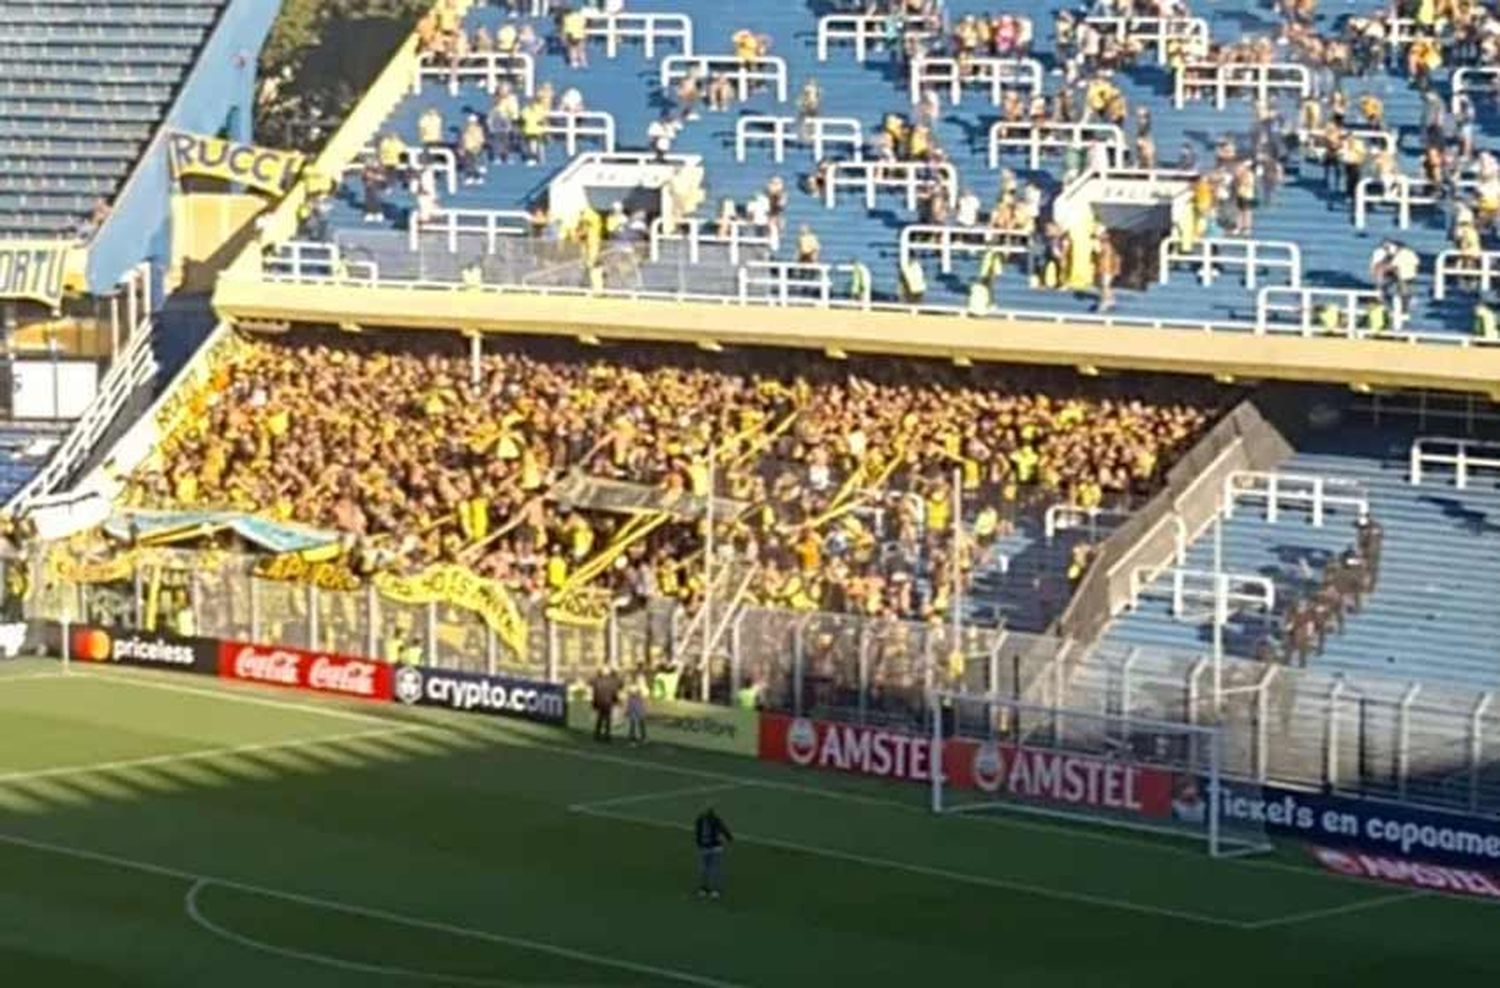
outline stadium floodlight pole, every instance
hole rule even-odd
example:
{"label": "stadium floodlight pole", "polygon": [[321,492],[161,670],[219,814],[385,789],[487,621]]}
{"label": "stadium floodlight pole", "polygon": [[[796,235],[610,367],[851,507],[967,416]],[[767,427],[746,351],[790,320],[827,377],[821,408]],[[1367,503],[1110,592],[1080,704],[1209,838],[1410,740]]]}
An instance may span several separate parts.
{"label": "stadium floodlight pole", "polygon": [[710,666],[712,605],[713,599],[714,509],[716,447],[710,443],[707,452],[706,477],[706,496],[704,514],[705,527],[704,536],[704,590],[702,608],[701,634],[702,638],[700,700],[706,704],[710,698]]}

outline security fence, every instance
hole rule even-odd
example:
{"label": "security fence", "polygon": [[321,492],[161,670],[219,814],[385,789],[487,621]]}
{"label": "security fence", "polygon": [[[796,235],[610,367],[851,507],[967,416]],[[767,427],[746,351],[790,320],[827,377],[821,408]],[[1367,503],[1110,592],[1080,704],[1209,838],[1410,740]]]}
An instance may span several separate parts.
{"label": "security fence", "polygon": [[706,622],[669,600],[615,605],[599,623],[582,624],[550,618],[542,600],[520,602],[525,631],[521,648],[508,648],[481,615],[450,603],[411,604],[391,599],[368,584],[353,591],[259,578],[249,557],[158,552],[90,582],[60,579],[33,561],[26,617],[275,644],[477,672],[517,674],[557,682],[585,679],[601,666],[681,666],[680,695],[728,704],[754,686],[763,707],[802,716],[924,728],[931,711],[924,697],[932,687],[1044,706],[1055,711],[1045,730],[1065,738],[1070,717],[1116,718],[1124,735],[1133,719],[1225,725],[1225,775],[1260,782],[1307,786],[1470,812],[1500,814],[1500,711],[1490,695],[1412,682],[1346,676],[1226,657],[1221,671],[1222,707],[1215,711],[1212,661],[1205,655],[1108,646],[1086,647],[1072,640],[977,627],[932,623],[730,604],[721,598]]}

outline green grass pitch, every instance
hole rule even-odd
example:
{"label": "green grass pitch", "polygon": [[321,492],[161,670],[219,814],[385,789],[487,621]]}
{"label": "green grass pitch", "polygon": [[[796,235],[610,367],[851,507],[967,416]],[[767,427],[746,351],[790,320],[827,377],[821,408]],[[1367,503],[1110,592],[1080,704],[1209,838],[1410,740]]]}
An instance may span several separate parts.
{"label": "green grass pitch", "polygon": [[[1015,815],[931,817],[924,788],[831,776],[659,746],[610,748],[543,728],[427,710],[353,704],[166,674],[60,666],[37,659],[0,666],[0,985],[18,986],[704,985],[1290,986],[1450,984],[1500,975],[1500,913],[1492,905],[1346,880],[1311,870],[1300,850],[1240,861],[1212,861],[1199,846]],[[696,899],[689,822],[705,802],[713,802],[741,838],[727,855],[728,894],[721,902]]]}

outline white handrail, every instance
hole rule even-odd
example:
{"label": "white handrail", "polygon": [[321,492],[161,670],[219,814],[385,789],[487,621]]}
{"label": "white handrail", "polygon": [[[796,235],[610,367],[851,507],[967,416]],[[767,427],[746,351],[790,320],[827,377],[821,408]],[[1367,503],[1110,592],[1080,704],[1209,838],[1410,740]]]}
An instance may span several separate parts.
{"label": "white handrail", "polygon": [[[1329,331],[1355,337],[1368,335],[1359,328],[1359,317],[1365,307],[1381,301],[1381,295],[1373,290],[1282,286],[1268,286],[1260,289],[1257,298],[1256,333],[1289,332],[1310,336]],[[1319,310],[1328,305],[1336,305],[1339,311],[1339,323],[1336,330],[1329,330],[1318,323]],[[1405,317],[1397,305],[1391,315],[1390,326],[1399,327]],[[1293,314],[1296,318],[1291,323],[1271,321],[1278,314]],[[1290,298],[1287,302],[1276,301]]]}
{"label": "white handrail", "polygon": [[959,104],[964,86],[981,86],[989,89],[992,105],[999,105],[1007,88],[1026,89],[1028,97],[1041,92],[1043,73],[1040,63],[1030,58],[975,57],[962,60],[951,58],[918,58],[910,64],[909,88],[910,102],[919,103],[923,89],[928,86],[948,88],[950,103]]}
{"label": "white handrail", "polygon": [[305,241],[288,241],[277,246],[274,252],[262,262],[267,274],[288,276],[296,279],[319,278],[339,284],[362,282],[374,287],[380,280],[378,264],[372,260],[349,260],[336,243]]}
{"label": "white handrail", "polygon": [[940,269],[943,274],[951,274],[953,255],[982,256],[995,251],[1003,256],[1030,256],[1030,237],[1022,231],[978,226],[973,227],[913,224],[902,228],[899,238],[900,260],[903,266],[918,254],[935,254],[939,257]]}
{"label": "white handrail", "polygon": [[[420,171],[429,167],[437,174],[443,176],[445,185],[449,194],[457,194],[457,172],[456,157],[452,149],[444,147],[421,147],[405,146],[402,150],[402,158],[407,170]],[[356,158],[344,167],[345,174],[360,171],[364,168],[362,158]],[[378,154],[376,148],[367,145],[362,152],[363,158]]]}
{"label": "white handrail", "polygon": [[811,147],[815,161],[823,161],[828,144],[847,144],[853,160],[862,160],[864,140],[862,123],[855,117],[807,117],[800,120],[794,117],[763,115],[745,115],[736,119],[735,152],[737,161],[744,162],[747,156],[747,147],[751,141],[771,143],[774,161],[781,164],[785,158],[785,151],[787,143],[796,143]]}
{"label": "white handrail", "polygon": [[1174,105],[1178,110],[1184,107],[1188,98],[1205,92],[1213,94],[1215,109],[1223,110],[1229,93],[1247,92],[1258,100],[1269,101],[1274,92],[1292,92],[1302,99],[1311,94],[1311,77],[1307,67],[1297,63],[1226,64],[1197,62],[1186,64],[1176,72],[1174,84]]}
{"label": "white handrail", "polygon": [[[915,35],[920,38],[929,38],[940,30],[941,22],[937,16],[912,18],[897,18],[893,15],[877,14],[829,14],[819,18],[816,43],[817,57],[820,62],[827,61],[830,48],[833,43],[852,42],[856,58],[860,62],[866,61],[869,49],[873,45],[877,46],[889,40],[899,46],[904,36]],[[896,27],[894,40],[890,37]]]}
{"label": "white handrail", "polygon": [[1123,131],[1117,126],[1105,123],[999,121],[990,126],[988,147],[988,164],[991,169],[999,167],[1002,148],[1013,147],[1028,149],[1028,166],[1034,170],[1040,168],[1042,151],[1047,150],[1064,150],[1077,145],[1087,146],[1097,142],[1103,142],[1114,157],[1113,165],[1123,166],[1129,151]]}
{"label": "white handrail", "polygon": [[1449,278],[1457,279],[1461,284],[1468,279],[1477,279],[1479,293],[1488,293],[1500,272],[1500,251],[1484,250],[1468,255],[1454,248],[1439,253],[1435,261],[1433,296],[1436,300],[1445,300],[1447,293],[1447,282]]}
{"label": "white handrail", "polygon": [[[1180,620],[1188,616],[1187,603],[1191,601],[1215,604],[1216,598],[1223,597],[1226,607],[1259,609],[1269,614],[1274,612],[1276,596],[1273,580],[1257,574],[1224,572],[1178,567],[1171,570],[1172,586],[1172,617]],[[1206,588],[1188,586],[1189,581],[1209,584]],[[1222,587],[1222,592],[1213,585],[1217,578]]]}
{"label": "white handrail", "polygon": [[1487,91],[1495,93],[1496,85],[1500,78],[1500,67],[1490,66],[1466,66],[1455,69],[1452,77],[1451,87],[1450,111],[1456,114],[1460,112],[1461,101],[1468,99],[1471,92],[1480,91],[1480,87],[1469,86],[1469,79],[1476,77],[1483,77],[1491,81]]}
{"label": "white handrail", "polygon": [[1416,179],[1405,176],[1397,176],[1392,180],[1385,180],[1375,176],[1368,176],[1361,179],[1356,186],[1354,221],[1356,229],[1365,229],[1367,209],[1373,205],[1394,205],[1397,209],[1397,222],[1399,229],[1409,228],[1412,205],[1436,207],[1443,199],[1443,187],[1422,179]]}
{"label": "white handrail", "polygon": [[1226,519],[1233,517],[1237,500],[1264,501],[1266,510],[1265,521],[1276,524],[1284,507],[1289,505],[1309,507],[1314,527],[1323,527],[1329,509],[1351,508],[1361,520],[1369,516],[1369,503],[1362,484],[1352,479],[1309,474],[1283,473],[1272,471],[1233,471],[1225,476],[1223,483],[1223,514]]}
{"label": "white handrail", "polygon": [[788,73],[786,60],[777,56],[764,56],[745,61],[732,54],[669,55],[661,60],[659,83],[663,90],[670,90],[676,82],[686,77],[689,71],[696,69],[705,82],[714,74],[724,74],[736,81],[738,99],[742,102],[748,99],[753,83],[767,83],[773,86],[777,102],[787,102]]}
{"label": "white handrail", "polygon": [[1154,46],[1158,64],[1166,64],[1171,54],[1172,41],[1185,41],[1187,50],[1182,53],[1189,58],[1201,58],[1207,54],[1210,40],[1209,26],[1206,20],[1196,17],[1147,17],[1089,16],[1084,21],[1106,33],[1113,33],[1117,40],[1134,39]]}
{"label": "white handrail", "polygon": [[758,261],[743,263],[738,270],[739,299],[746,301],[750,298],[752,289],[765,289],[761,296],[774,305],[787,305],[796,297],[807,297],[808,292],[826,304],[831,297],[832,283],[832,266],[828,264],[781,261]]}
{"label": "white handrail", "polygon": [[666,217],[658,216],[652,220],[649,229],[649,255],[652,262],[660,261],[660,245],[667,242],[685,241],[688,246],[689,261],[695,264],[700,262],[700,246],[705,245],[719,245],[728,247],[731,263],[740,264],[741,247],[763,247],[773,252],[780,248],[779,228],[774,224],[756,225],[740,218],[730,222],[728,236],[720,236],[714,227],[709,226],[710,221],[697,217],[682,217],[669,223]]}
{"label": "white handrail", "polygon": [[676,13],[622,11],[613,13],[585,8],[585,38],[604,39],[607,58],[616,58],[619,42],[625,39],[638,39],[643,41],[644,55],[647,59],[654,58],[657,41],[675,41],[680,47],[680,54],[692,55],[694,34],[692,21],[687,15]]}
{"label": "white handrail", "polygon": [[1169,283],[1171,264],[1181,262],[1191,263],[1198,267],[1200,280],[1205,285],[1211,285],[1219,267],[1243,267],[1245,274],[1245,287],[1253,291],[1257,286],[1258,271],[1263,268],[1286,271],[1290,287],[1301,286],[1301,248],[1294,242],[1227,238],[1198,238],[1191,248],[1184,248],[1176,235],[1163,239],[1160,246],[1160,284]]}
{"label": "white handrail", "polygon": [[1044,539],[1049,543],[1054,540],[1058,532],[1065,531],[1080,527],[1081,523],[1086,523],[1096,535],[1099,519],[1104,516],[1129,517],[1129,512],[1106,508],[1099,506],[1087,507],[1066,503],[1059,503],[1048,506],[1044,512]]}
{"label": "white handrail", "polygon": [[[1426,466],[1454,466],[1455,488],[1462,489],[1467,488],[1470,471],[1478,469],[1500,471],[1500,442],[1463,438],[1424,436],[1414,440],[1410,450],[1409,483],[1415,485],[1422,484]],[[1432,446],[1442,446],[1443,450],[1434,450]],[[1490,453],[1495,455],[1474,455],[1477,453]]]}
{"label": "white handrail", "polygon": [[446,235],[447,250],[457,252],[459,237],[484,237],[486,253],[494,253],[500,238],[528,237],[530,230],[530,218],[525,212],[510,210],[456,209],[435,209],[424,220],[415,210],[410,213],[408,223],[408,245],[411,250],[418,250],[422,234],[436,233]]}
{"label": "white handrail", "polygon": [[917,194],[921,186],[930,181],[940,182],[947,191],[950,203],[957,201],[957,171],[951,163],[842,161],[832,163],[826,176],[825,189],[825,205],[832,209],[836,204],[836,192],[838,188],[863,189],[867,210],[875,207],[877,191],[881,189],[899,189],[905,191],[908,210],[916,209]]}
{"label": "white handrail", "polygon": [[458,95],[460,79],[478,79],[489,93],[495,93],[501,80],[519,81],[526,96],[534,95],[535,70],[533,58],[527,53],[473,52],[454,60],[444,60],[445,64],[438,62],[432,54],[421,54],[412,84],[412,94],[420,94],[424,77],[446,79],[450,94]]}
{"label": "white handrail", "polygon": [[[1356,127],[1341,128],[1342,134],[1347,137],[1357,139],[1378,154],[1392,154],[1398,149],[1397,135],[1393,131]],[[1299,147],[1304,159],[1308,159],[1310,151],[1315,147],[1322,146],[1324,139],[1324,131],[1320,129],[1299,129],[1297,133]]]}
{"label": "white handrail", "polygon": [[575,113],[553,112],[547,114],[544,125],[545,136],[563,138],[567,154],[576,155],[579,140],[596,138],[600,143],[599,151],[612,154],[616,149],[616,124],[612,114],[604,111],[584,111]]}

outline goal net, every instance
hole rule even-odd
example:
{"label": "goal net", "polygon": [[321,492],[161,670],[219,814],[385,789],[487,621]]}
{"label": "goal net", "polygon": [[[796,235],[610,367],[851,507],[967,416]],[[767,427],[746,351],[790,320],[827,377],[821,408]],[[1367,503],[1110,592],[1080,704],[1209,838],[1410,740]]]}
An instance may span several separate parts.
{"label": "goal net", "polygon": [[1205,842],[1212,856],[1232,856],[1270,849],[1264,826],[1228,819],[1221,814],[1220,788],[1223,736],[1217,727],[1150,720],[1032,704],[1004,698],[934,690],[932,697],[932,748],[939,771],[931,772],[931,805],[936,813],[1029,812],[1168,834]]}

